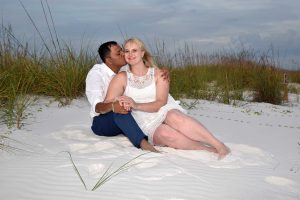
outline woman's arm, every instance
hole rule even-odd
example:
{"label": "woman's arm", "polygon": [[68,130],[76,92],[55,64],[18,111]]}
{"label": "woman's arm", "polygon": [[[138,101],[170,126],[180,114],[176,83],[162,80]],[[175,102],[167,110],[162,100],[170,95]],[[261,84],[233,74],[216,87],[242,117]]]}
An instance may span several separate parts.
{"label": "woman's arm", "polygon": [[111,81],[107,90],[107,92],[106,96],[104,100],[104,102],[112,102],[116,99],[115,98],[120,96],[124,93],[126,85],[126,74],[125,72],[121,72],[114,76],[114,77]]}

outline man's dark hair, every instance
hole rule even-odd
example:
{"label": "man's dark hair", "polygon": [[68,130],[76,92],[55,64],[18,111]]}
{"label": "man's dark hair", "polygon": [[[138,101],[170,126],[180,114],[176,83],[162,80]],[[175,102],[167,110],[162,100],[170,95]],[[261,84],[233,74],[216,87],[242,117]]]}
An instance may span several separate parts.
{"label": "man's dark hair", "polygon": [[100,46],[98,50],[99,55],[102,61],[105,62],[106,59],[109,55],[111,51],[111,49],[110,51],[111,46],[116,45],[118,45],[118,43],[114,41],[110,41],[106,42],[100,45]]}

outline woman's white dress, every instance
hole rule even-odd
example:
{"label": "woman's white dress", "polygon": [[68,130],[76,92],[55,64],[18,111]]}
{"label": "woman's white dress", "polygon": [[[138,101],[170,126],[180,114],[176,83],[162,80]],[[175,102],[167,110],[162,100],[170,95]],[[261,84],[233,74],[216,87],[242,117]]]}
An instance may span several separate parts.
{"label": "woman's white dress", "polygon": [[[147,74],[143,76],[135,76],[128,67],[126,71],[127,77],[127,85],[125,90],[124,95],[130,97],[137,103],[144,103],[151,102],[155,101],[156,97],[156,86],[154,73],[156,68],[149,68]],[[153,135],[158,126],[162,124],[166,117],[168,110],[176,109],[185,112],[185,110],[175,101],[173,97],[169,94],[168,96],[168,100],[166,105],[160,108],[158,112],[147,112],[136,110],[132,110],[132,115],[141,129],[148,137],[149,142],[153,145]]]}

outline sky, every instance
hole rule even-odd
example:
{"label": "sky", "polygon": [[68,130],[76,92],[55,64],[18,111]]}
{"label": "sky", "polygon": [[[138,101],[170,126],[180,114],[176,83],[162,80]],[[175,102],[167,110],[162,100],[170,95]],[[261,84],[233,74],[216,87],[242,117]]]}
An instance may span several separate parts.
{"label": "sky", "polygon": [[[139,37],[152,47],[157,43],[164,44],[166,49],[171,52],[187,44],[202,53],[211,53],[223,50],[227,51],[246,49],[262,54],[271,54],[282,67],[290,69],[300,69],[300,0],[253,0],[249,1],[243,0],[83,0],[48,0],[48,2],[57,32],[60,39],[71,44],[76,48],[87,45],[96,52],[100,43],[110,40],[115,40],[122,44],[125,37]],[[18,0],[0,0],[0,13],[2,24],[6,27],[11,24],[15,36],[20,40],[39,44],[39,37],[37,32],[27,16],[25,11]],[[41,2],[46,6],[46,0],[21,0],[41,33],[46,40],[50,38]]]}

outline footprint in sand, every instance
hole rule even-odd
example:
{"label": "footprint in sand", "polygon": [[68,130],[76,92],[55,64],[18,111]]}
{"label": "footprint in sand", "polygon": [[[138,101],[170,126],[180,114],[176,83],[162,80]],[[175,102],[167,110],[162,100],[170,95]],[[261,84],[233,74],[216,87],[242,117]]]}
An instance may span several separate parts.
{"label": "footprint in sand", "polygon": [[231,153],[223,159],[219,161],[220,160],[211,160],[206,163],[211,167],[218,168],[240,168],[246,166],[254,166],[271,165],[271,166],[275,164],[275,162],[272,155],[267,152],[266,152],[259,148],[243,144],[225,144],[230,147],[231,151]]}
{"label": "footprint in sand", "polygon": [[70,139],[71,140],[88,141],[95,141],[99,140],[97,137],[92,134],[90,134],[87,130],[73,129],[64,129],[59,131],[51,133],[51,136],[56,139],[59,140],[66,140]]}
{"label": "footprint in sand", "polygon": [[231,149],[231,153],[221,160],[218,161],[217,154],[205,151],[201,151],[191,150],[188,151],[184,150],[177,150],[169,148],[164,148],[160,150],[170,154],[174,154],[178,156],[193,160],[202,162],[210,167],[217,168],[240,168],[246,166],[274,165],[274,160],[272,155],[258,148],[243,144],[233,144],[227,143],[226,145]]}
{"label": "footprint in sand", "polygon": [[179,169],[173,169],[167,168],[169,169],[161,169],[157,170],[153,169],[152,170],[153,173],[149,174],[145,174],[141,176],[135,176],[135,178],[142,180],[153,181],[157,181],[162,180],[166,177],[170,177],[175,176],[182,173],[183,172]]}
{"label": "footprint in sand", "polygon": [[93,144],[91,143],[76,143],[68,144],[70,153],[71,152],[77,152],[82,154],[91,153],[100,152],[104,150],[110,149],[114,147],[115,147],[115,145],[111,143],[103,141],[98,142]]}
{"label": "footprint in sand", "polygon": [[100,178],[105,171],[106,170],[107,170],[106,166],[100,163],[94,163],[96,164],[92,164],[88,166],[88,169],[89,175],[95,178]]}
{"label": "footprint in sand", "polygon": [[137,166],[136,164],[136,168],[140,169],[144,169],[153,167],[157,165],[159,161],[157,160],[159,159],[147,159],[149,160],[141,161],[137,160],[136,163],[140,162]]}
{"label": "footprint in sand", "polygon": [[294,181],[283,177],[271,176],[269,176],[265,178],[265,182],[269,183],[269,184],[285,188],[289,191],[300,195],[300,185]]}
{"label": "footprint in sand", "polygon": [[79,151],[88,147],[90,145],[83,143],[75,143],[67,145],[69,146],[70,152],[75,152]]}
{"label": "footprint in sand", "polygon": [[[135,162],[140,164],[136,165],[134,170],[138,170],[140,172],[136,174],[141,174],[140,176],[136,176],[134,177],[141,180],[152,181],[161,180],[165,178],[166,177],[170,177],[175,176],[182,173],[182,170],[177,168],[172,168],[168,167],[158,166],[160,161],[156,154],[156,158],[148,158],[148,159],[144,157],[135,161]],[[147,169],[147,168],[152,168],[150,169],[152,172],[154,172],[149,174]],[[163,156],[164,155],[159,155],[159,157]]]}

